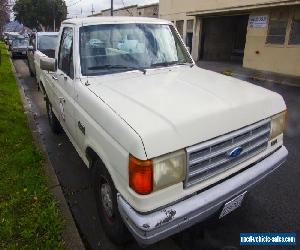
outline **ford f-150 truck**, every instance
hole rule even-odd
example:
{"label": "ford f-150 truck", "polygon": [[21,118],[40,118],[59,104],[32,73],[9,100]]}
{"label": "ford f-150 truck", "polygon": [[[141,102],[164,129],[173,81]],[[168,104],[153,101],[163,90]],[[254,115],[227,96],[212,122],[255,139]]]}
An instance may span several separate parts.
{"label": "ford f-150 truck", "polygon": [[121,243],[127,239],[129,230],[139,243],[145,245],[151,244],[185,229],[215,214],[221,218],[240,206],[247,191],[279,167],[286,160],[288,153],[283,143],[283,134],[287,112],[283,98],[278,94],[252,84],[197,67],[173,24],[159,19],[127,17],[95,17],[91,18],[67,20],[62,23],[55,59],[41,57],[42,81],[50,126],[54,132],[59,132],[62,127],[84,162],[91,171],[96,203],[104,230],[113,241]]}

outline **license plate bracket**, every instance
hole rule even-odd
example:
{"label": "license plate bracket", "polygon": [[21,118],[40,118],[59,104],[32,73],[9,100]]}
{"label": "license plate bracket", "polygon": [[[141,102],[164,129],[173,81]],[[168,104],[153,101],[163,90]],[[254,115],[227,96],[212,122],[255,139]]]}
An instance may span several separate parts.
{"label": "license plate bracket", "polygon": [[219,218],[220,219],[232,212],[236,209],[241,206],[243,200],[247,192],[248,191],[246,191],[241,194],[237,196],[231,200],[225,203],[221,212]]}

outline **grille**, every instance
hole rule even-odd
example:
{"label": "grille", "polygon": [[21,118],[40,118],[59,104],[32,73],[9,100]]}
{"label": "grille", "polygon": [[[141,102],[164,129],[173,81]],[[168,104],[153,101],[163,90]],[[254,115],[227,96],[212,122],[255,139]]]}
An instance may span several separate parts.
{"label": "grille", "polygon": [[[270,119],[266,119],[255,124],[245,127],[241,129],[191,147],[187,148],[187,173],[184,185],[186,188],[219,174],[239,164],[260,153],[267,148],[271,127]],[[240,155],[234,157],[230,156],[230,152],[239,147],[243,149]]]}

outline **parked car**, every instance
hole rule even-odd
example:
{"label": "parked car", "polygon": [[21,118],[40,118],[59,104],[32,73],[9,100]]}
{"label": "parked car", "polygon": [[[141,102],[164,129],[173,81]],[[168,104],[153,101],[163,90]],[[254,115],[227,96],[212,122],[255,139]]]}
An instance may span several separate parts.
{"label": "parked car", "polygon": [[55,56],[55,51],[57,44],[58,33],[56,32],[38,32],[33,34],[30,38],[30,44],[33,48],[33,50],[28,51],[28,56],[27,54],[29,68],[31,76],[36,76],[37,81],[38,85],[40,81],[40,72],[41,74],[40,65],[40,58],[46,56],[52,58],[56,57]]}
{"label": "parked car", "polygon": [[27,52],[29,47],[29,43],[28,39],[27,39],[23,36],[19,35],[19,36],[13,38],[12,43],[10,49],[11,53],[11,57],[13,58],[20,57],[26,58],[27,56]]}
{"label": "parked car", "polygon": [[20,34],[17,32],[8,32],[7,35],[7,39],[6,43],[8,46],[10,51],[12,43],[14,38],[18,37]]}
{"label": "parked car", "polygon": [[278,94],[252,84],[197,67],[173,24],[167,21],[158,19],[130,17],[100,17],[98,18],[70,19],[62,23],[55,58],[41,57],[42,78],[41,82],[45,97],[49,123],[53,132],[58,133],[63,128],[86,165],[90,169],[99,215],[105,231],[114,242],[121,244],[127,240],[127,228],[141,245],[148,245],[181,231],[213,215],[223,217],[241,205],[243,199],[248,191],[284,163],[289,153],[283,144],[283,134],[286,115],[286,106],[282,97]]}

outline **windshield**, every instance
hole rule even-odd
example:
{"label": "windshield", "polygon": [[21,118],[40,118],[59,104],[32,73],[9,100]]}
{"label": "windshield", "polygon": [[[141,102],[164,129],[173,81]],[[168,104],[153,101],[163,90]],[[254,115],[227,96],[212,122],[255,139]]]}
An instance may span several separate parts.
{"label": "windshield", "polygon": [[43,35],[38,37],[38,50],[42,51],[45,50],[55,50],[56,48],[58,38],[57,34],[56,36],[52,35]]}
{"label": "windshield", "polygon": [[29,43],[29,41],[25,39],[19,39],[15,38],[12,43],[13,46],[16,47],[28,47]]}
{"label": "windshield", "polygon": [[80,52],[82,75],[98,75],[110,73],[116,71],[151,68],[178,64],[193,63],[183,46],[173,27],[174,26],[159,24],[104,24],[102,25],[85,26],[80,28]]}

